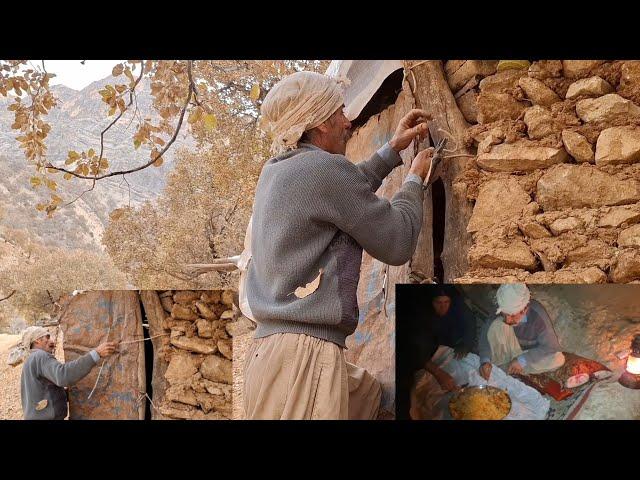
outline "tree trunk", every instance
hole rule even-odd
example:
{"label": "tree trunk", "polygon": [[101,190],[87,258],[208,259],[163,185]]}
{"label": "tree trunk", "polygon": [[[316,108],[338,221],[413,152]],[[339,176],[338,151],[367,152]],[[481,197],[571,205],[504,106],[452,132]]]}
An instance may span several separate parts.
{"label": "tree trunk", "polygon": [[[415,66],[409,74],[409,79],[412,83],[417,107],[425,110],[430,113],[433,119],[430,131],[434,144],[445,136],[439,129],[449,132],[453,138],[449,139],[447,149],[453,148],[452,143],[458,143],[456,151],[447,154],[472,154],[463,144],[464,133],[468,125],[458,107],[445,77],[441,61],[431,60],[423,63],[414,62]],[[472,158],[459,157],[442,160],[440,177],[444,182],[446,198],[446,217],[444,237],[444,246],[441,258],[444,266],[444,281],[449,283],[469,270],[467,254],[472,244],[471,235],[467,233],[466,228],[472,213],[473,205],[466,198],[466,184],[456,182],[456,177],[466,169]]]}

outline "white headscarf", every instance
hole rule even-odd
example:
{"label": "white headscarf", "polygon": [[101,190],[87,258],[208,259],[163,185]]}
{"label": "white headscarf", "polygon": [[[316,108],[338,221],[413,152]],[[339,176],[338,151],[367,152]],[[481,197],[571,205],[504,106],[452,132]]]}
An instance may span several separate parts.
{"label": "white headscarf", "polygon": [[313,72],[301,71],[290,75],[284,78],[273,87],[266,96],[261,107],[261,128],[271,135],[273,142],[271,148],[272,152],[276,155],[290,149],[296,148],[299,140],[305,131],[312,129],[323,123],[344,104],[342,85],[349,84],[345,78],[335,79],[325,75]]}
{"label": "white headscarf", "polygon": [[39,326],[31,326],[22,331],[20,343],[13,348],[9,353],[7,363],[12,366],[18,365],[28,357],[32,343],[42,337],[50,334],[48,330]]}
{"label": "white headscarf", "polygon": [[497,314],[503,313],[508,315],[512,315],[521,312],[529,303],[531,295],[528,287],[524,284],[502,284],[498,289],[496,296],[498,307]]}

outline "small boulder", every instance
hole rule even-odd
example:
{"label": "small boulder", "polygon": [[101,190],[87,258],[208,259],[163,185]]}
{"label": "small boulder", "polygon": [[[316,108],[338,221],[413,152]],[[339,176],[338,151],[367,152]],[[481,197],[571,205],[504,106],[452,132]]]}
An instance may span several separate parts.
{"label": "small boulder", "polygon": [[632,102],[615,93],[611,93],[594,99],[587,99],[581,100],[576,103],[576,112],[578,116],[583,122],[612,123],[618,121],[629,121],[631,117],[636,117],[640,116],[640,108]]}
{"label": "small boulder", "polygon": [[209,355],[204,360],[200,368],[200,372],[203,377],[213,382],[218,382],[228,384],[232,384],[232,361],[223,358],[216,355]]}
{"label": "small boulder", "polygon": [[527,76],[527,77],[520,77],[518,84],[522,89],[527,97],[529,99],[536,105],[549,106],[561,100],[556,93],[541,81]]}
{"label": "small boulder", "polygon": [[640,161],[640,128],[633,126],[626,126],[622,127],[614,127],[608,128],[602,131],[599,136],[596,144],[595,161],[596,165],[603,165],[627,163],[634,163]]}
{"label": "small boulder", "polygon": [[622,180],[586,164],[580,165],[566,165],[557,166],[544,173],[537,182],[537,201],[545,211],[558,210],[570,208],[597,207],[630,204],[640,201],[640,185],[635,179],[628,179]]}
{"label": "small boulder", "polygon": [[520,231],[527,237],[531,239],[537,239],[551,237],[552,235],[544,226],[534,221],[524,221],[519,224]]}
{"label": "small boulder", "polygon": [[554,122],[550,111],[543,107],[538,105],[535,105],[525,111],[524,117],[524,121],[527,126],[527,132],[530,139],[540,139],[548,136],[554,133]]}
{"label": "small boulder", "polygon": [[628,207],[613,207],[610,211],[604,214],[599,220],[597,226],[600,227],[619,227],[624,223],[630,225],[640,221],[640,212],[639,212]]}
{"label": "small boulder", "polygon": [[493,269],[502,268],[511,268],[527,270],[531,271],[535,269],[537,265],[536,259],[527,245],[522,240],[515,240],[508,243],[502,242],[490,245],[474,245],[469,252],[469,260],[472,266],[478,268],[489,268]]}
{"label": "small boulder", "polygon": [[584,222],[580,219],[576,217],[569,217],[555,220],[550,226],[551,232],[556,236],[569,231],[580,229],[584,227]]}
{"label": "small boulder", "polygon": [[617,241],[619,247],[636,247],[640,246],[640,225],[634,225],[622,231],[621,231],[618,237],[618,243]]}
{"label": "small boulder", "polygon": [[190,381],[192,376],[198,371],[195,360],[192,355],[185,353],[174,353],[172,356],[164,376],[167,381],[171,384],[184,383]]}
{"label": "small boulder", "polygon": [[578,80],[570,85],[565,96],[565,98],[569,99],[582,96],[598,97],[613,92],[613,87],[606,81],[600,77],[596,76]]}
{"label": "small boulder", "polygon": [[210,341],[198,338],[199,337],[191,337],[181,336],[177,337],[171,338],[171,344],[176,347],[185,350],[203,354],[214,354],[217,350],[217,346]]}
{"label": "small boulder", "polygon": [[562,63],[564,76],[568,78],[582,78],[586,76],[594,69],[605,62],[602,60],[563,60]]}
{"label": "small boulder", "polygon": [[566,151],[562,148],[557,148],[537,146],[522,142],[517,142],[510,144],[502,144],[494,146],[489,152],[478,155],[476,162],[482,169],[493,172],[501,172],[530,171],[549,167],[556,164],[568,161],[569,157]]}
{"label": "small boulder", "polygon": [[505,93],[486,93],[482,92],[477,98],[477,119],[479,124],[486,124],[501,120],[517,120],[528,105],[515,99],[512,95]]}
{"label": "small boulder", "polygon": [[562,138],[563,144],[566,150],[576,161],[581,163],[584,162],[594,163],[595,159],[593,149],[591,145],[583,135],[569,130],[562,130]]}
{"label": "small boulder", "polygon": [[510,177],[505,179],[495,179],[487,182],[481,186],[473,211],[471,218],[467,227],[467,232],[474,232],[491,226],[514,217],[519,217],[523,209],[531,200],[530,196],[526,192],[514,178]]}

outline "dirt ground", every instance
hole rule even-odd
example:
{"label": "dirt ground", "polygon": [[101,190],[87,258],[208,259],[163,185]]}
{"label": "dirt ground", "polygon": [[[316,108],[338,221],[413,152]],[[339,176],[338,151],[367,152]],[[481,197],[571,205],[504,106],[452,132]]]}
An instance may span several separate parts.
{"label": "dirt ground", "polygon": [[22,367],[20,366],[12,367],[7,364],[7,356],[10,348],[19,341],[20,335],[0,334],[0,420],[18,420],[22,418],[22,413],[20,399],[20,378]]}

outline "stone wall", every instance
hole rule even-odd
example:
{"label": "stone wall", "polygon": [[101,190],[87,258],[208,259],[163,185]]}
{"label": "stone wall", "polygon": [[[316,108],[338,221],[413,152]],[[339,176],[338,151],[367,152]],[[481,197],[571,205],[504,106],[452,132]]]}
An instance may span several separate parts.
{"label": "stone wall", "polygon": [[640,92],[640,61],[564,60],[541,60],[524,67],[498,70],[498,61],[448,61],[445,65],[448,81],[462,113],[470,125],[464,142],[478,152],[475,160],[455,181],[475,206],[466,230],[473,235],[473,246],[468,250],[469,271],[455,280],[460,283],[525,281],[531,283],[622,283],[640,280]]}
{"label": "stone wall", "polygon": [[206,291],[163,291],[158,293],[164,316],[161,321],[162,332],[171,334],[162,337],[154,346],[154,356],[160,361],[167,362],[163,374],[164,381],[154,385],[153,397],[155,406],[161,415],[153,418],[196,419],[231,419],[232,409],[232,342],[233,326],[239,314],[233,306],[234,290],[211,290]]}

